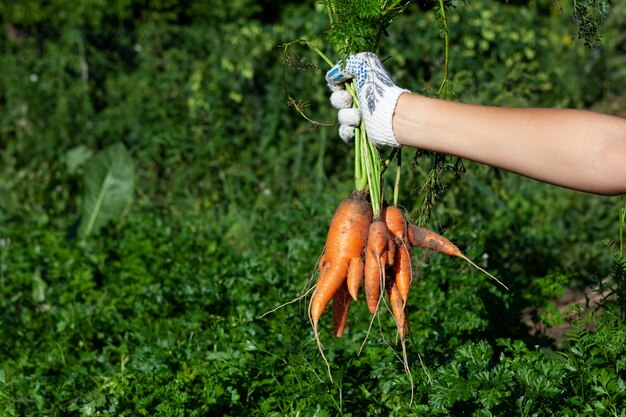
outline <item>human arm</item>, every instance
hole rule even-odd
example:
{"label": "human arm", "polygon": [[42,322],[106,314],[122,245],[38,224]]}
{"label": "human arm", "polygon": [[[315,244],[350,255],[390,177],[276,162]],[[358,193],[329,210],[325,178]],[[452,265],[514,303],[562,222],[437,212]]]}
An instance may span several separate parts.
{"label": "human arm", "polygon": [[534,179],[563,187],[591,193],[606,195],[626,194],[626,119],[582,110],[530,108],[504,108],[466,104],[429,98],[411,93],[401,95],[398,100],[393,118],[393,130],[399,144],[453,155],[510,171]]}
{"label": "human arm", "polygon": [[[582,110],[529,108],[504,108],[466,104],[424,97],[396,87],[376,56],[369,52],[349,57],[345,67],[337,66],[327,73],[326,78],[332,90],[331,103],[340,110],[340,136],[346,141],[362,114],[368,135],[377,146],[410,146],[437,152],[450,154],[503,169],[541,181],[563,187],[596,194],[609,195],[626,194],[626,119]],[[351,106],[351,100],[332,100],[345,92],[340,89],[344,82],[354,77],[357,82],[357,93],[361,106],[360,110],[346,108]],[[368,105],[373,95],[378,104],[374,110]]]}

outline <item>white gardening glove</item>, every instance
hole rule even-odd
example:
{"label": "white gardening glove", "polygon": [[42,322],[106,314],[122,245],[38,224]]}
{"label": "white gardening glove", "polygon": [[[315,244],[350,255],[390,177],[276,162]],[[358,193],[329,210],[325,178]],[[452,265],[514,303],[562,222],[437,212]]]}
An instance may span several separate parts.
{"label": "white gardening glove", "polygon": [[[367,134],[374,144],[378,146],[387,146],[400,147],[393,132],[392,125],[392,120],[399,95],[409,91],[396,86],[376,55],[370,52],[364,52],[349,57],[344,66],[338,64],[326,73],[326,80],[332,92],[330,99],[332,105],[339,109],[338,118],[340,125],[339,133],[341,138],[348,143],[354,136],[354,127],[359,125],[361,115],[364,121]],[[356,79],[357,96],[360,104],[360,110],[352,107],[352,97],[344,88],[344,83],[352,78]]]}

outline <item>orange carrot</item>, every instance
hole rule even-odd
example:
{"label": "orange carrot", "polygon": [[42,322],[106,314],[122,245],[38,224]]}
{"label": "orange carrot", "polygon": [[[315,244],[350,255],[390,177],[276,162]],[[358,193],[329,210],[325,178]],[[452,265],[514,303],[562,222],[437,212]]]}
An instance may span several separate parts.
{"label": "orange carrot", "polygon": [[[395,238],[395,243],[398,247],[406,244],[405,243],[407,232],[408,222],[401,210],[396,206],[387,206],[382,210],[381,217],[386,224],[390,235]],[[394,260],[389,262],[389,265],[393,265],[396,258],[394,251],[389,252],[390,258]]]}
{"label": "orange carrot", "polygon": [[376,311],[376,308],[380,291],[380,286],[381,266],[375,255],[366,252],[366,259],[364,267],[364,291],[366,295],[366,301],[369,309],[372,314]]}
{"label": "orange carrot", "polygon": [[407,228],[407,222],[405,216],[399,208],[395,206],[387,206],[382,210],[381,215],[382,220],[386,223],[388,229],[390,234],[397,239],[404,241],[406,236]]}
{"label": "orange carrot", "polygon": [[[319,262],[320,272],[317,284],[309,305],[309,315],[313,328],[317,345],[326,365],[330,379],[332,380],[330,365],[325,357],[319,336],[318,327],[319,319],[330,301],[342,286],[347,285],[347,275],[357,275],[354,271],[350,272],[351,264],[356,265],[352,260],[356,258],[361,258],[366,244],[368,230],[372,220],[372,214],[371,207],[367,201],[367,193],[354,191],[350,197],[342,202],[336,210],[330,225],[324,252]],[[344,331],[338,327],[336,333],[340,334]]]}
{"label": "orange carrot", "polygon": [[365,246],[369,227],[372,218],[371,209],[366,200],[366,196],[362,194],[358,195],[354,191],[352,196],[340,204],[334,215],[329,228],[324,254],[322,258],[324,262],[321,270],[316,289],[311,300],[309,311],[314,328],[317,334],[317,324],[323,312],[335,293],[346,279],[352,259],[361,257]]}
{"label": "orange carrot", "polygon": [[463,258],[464,256],[458,247],[446,238],[430,230],[411,224],[409,224],[407,236],[409,243],[412,247],[419,247],[425,249],[430,249],[438,251],[448,255]]}
{"label": "orange carrot", "polygon": [[387,291],[392,311],[397,327],[399,339],[404,343],[408,326],[408,322],[405,310],[405,302],[400,293],[400,291],[397,285],[397,280],[389,280]]}
{"label": "orange carrot", "polygon": [[387,252],[389,237],[386,224],[381,220],[375,220],[369,227],[367,242],[366,255],[364,274],[364,287],[368,308],[373,315],[376,312],[381,289],[381,283],[385,266],[387,262]]}
{"label": "orange carrot", "polygon": [[371,315],[376,313],[380,296],[381,286],[381,278],[384,272],[384,264],[387,258],[380,257],[376,258],[375,255],[368,255],[368,260],[366,260],[364,271],[364,290],[366,297],[366,302]]}
{"label": "orange carrot", "polygon": [[333,297],[333,326],[336,337],[341,338],[347,322],[348,313],[352,299],[345,281]]}
{"label": "orange carrot", "polygon": [[410,253],[406,244],[400,244],[395,253],[394,271],[395,277],[395,283],[399,293],[404,303],[406,303],[408,298],[412,277],[412,270]]}
{"label": "orange carrot", "polygon": [[410,258],[410,254],[406,243],[407,227],[407,221],[401,210],[396,206],[387,206],[382,210],[381,217],[386,224],[390,235],[395,238],[393,254],[389,253],[391,260],[390,265],[394,265],[394,272],[399,291],[405,303],[408,297],[409,288],[412,278],[412,272]]}
{"label": "orange carrot", "polygon": [[352,298],[356,300],[359,288],[363,280],[364,270],[364,264],[362,258],[358,257],[359,258],[353,258],[350,262],[347,279],[347,285],[348,291]]}
{"label": "orange carrot", "polygon": [[450,256],[461,258],[480,271],[486,274],[508,290],[506,286],[494,276],[476,264],[464,254],[461,251],[458,247],[446,238],[432,231],[417,226],[413,224],[409,224],[407,235],[409,246],[435,250]]}

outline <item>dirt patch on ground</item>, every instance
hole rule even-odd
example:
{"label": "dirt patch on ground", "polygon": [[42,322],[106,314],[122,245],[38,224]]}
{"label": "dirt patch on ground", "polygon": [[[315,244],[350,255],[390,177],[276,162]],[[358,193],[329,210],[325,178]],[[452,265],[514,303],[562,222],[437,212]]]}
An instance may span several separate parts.
{"label": "dirt patch on ground", "polygon": [[[552,340],[558,346],[563,346],[566,341],[567,332],[571,329],[572,323],[582,318],[581,315],[591,312],[601,316],[602,312],[601,303],[608,294],[608,291],[600,292],[597,286],[589,286],[583,290],[581,289],[568,289],[563,296],[553,301],[553,306],[565,317],[565,323],[550,327],[541,321],[535,321],[541,310],[533,307],[529,307],[524,310],[522,316],[522,321],[527,327],[532,336],[540,335]],[[590,322],[588,330],[592,331],[596,330]]]}

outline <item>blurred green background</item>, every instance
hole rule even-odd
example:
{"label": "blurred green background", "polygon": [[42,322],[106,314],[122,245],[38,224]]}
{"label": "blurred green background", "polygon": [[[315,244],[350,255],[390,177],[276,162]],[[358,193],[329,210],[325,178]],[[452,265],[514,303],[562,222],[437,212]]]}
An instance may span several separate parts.
{"label": "blurred green background", "polygon": [[[625,415],[624,294],[598,318],[582,306],[572,320],[553,301],[602,282],[624,285],[623,259],[615,248],[620,239],[619,211],[625,200],[564,190],[467,161],[463,178],[445,177],[446,189],[430,223],[512,288],[508,293],[460,261],[422,252],[413,253],[418,276],[408,305],[412,336],[408,347],[416,393],[410,404],[410,386],[393,342],[394,324],[388,314],[381,314],[359,356],[370,315],[361,301],[353,305],[345,338],[334,340],[329,315],[322,319],[322,338],[335,375],[329,382],[308,322],[305,298],[260,319],[262,314],[302,294],[309,284],[335,207],[352,189],[352,149],[337,138],[336,126],[314,127],[288,106],[286,87],[315,121],[334,122],[324,78],[327,65],[306,47],[292,46],[287,66],[282,45],[299,37],[311,41],[332,59],[339,56],[326,45],[327,13],[319,2],[158,0],[2,1],[0,5],[0,416],[123,415],[175,416],[486,415]],[[573,2],[470,0],[449,2],[450,76],[455,100],[492,105],[583,108],[626,116],[626,2],[613,2],[595,45],[586,46],[572,13]],[[391,26],[379,49],[397,85],[432,96],[441,82],[444,52],[430,1],[413,3]],[[414,213],[428,160],[405,170],[400,199],[408,213]],[[566,335],[555,339],[546,331],[530,332],[531,322],[552,326],[571,322]],[[579,2],[598,8],[603,2]]]}

